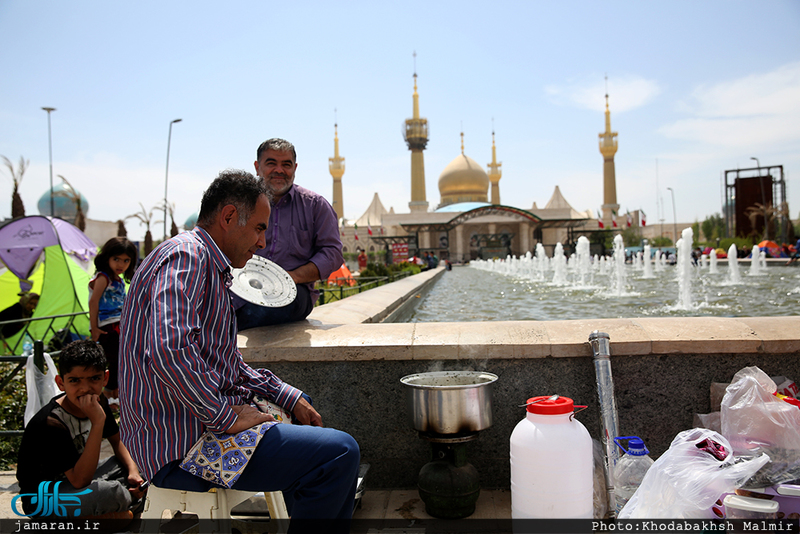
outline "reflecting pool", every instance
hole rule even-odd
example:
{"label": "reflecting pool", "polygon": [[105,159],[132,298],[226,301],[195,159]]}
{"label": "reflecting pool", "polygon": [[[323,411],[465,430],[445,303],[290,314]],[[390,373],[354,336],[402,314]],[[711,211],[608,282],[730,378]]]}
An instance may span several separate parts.
{"label": "reflecting pool", "polygon": [[715,265],[713,271],[708,266],[692,267],[690,274],[690,304],[684,307],[679,300],[679,269],[674,266],[666,266],[652,273],[625,264],[625,287],[620,290],[614,287],[614,279],[618,279],[617,273],[595,269],[589,274],[582,273],[580,283],[576,276],[560,278],[557,284],[553,282],[554,272],[507,272],[485,270],[470,266],[457,266],[444,274],[418,306],[409,322],[448,322],[614,318],[719,316],[727,317],[800,315],[800,267],[788,267],[771,263],[754,275],[749,274],[750,261],[739,263],[740,283],[731,282],[727,264]]}

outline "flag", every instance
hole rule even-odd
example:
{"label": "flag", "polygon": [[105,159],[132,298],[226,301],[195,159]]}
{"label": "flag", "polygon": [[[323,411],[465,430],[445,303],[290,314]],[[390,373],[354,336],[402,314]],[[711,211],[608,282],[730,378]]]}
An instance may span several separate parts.
{"label": "flag", "polygon": [[354,224],[354,234],[355,240],[359,240],[357,232],[357,224]]}
{"label": "flag", "polygon": [[641,226],[646,226],[646,215],[644,211],[640,208],[640,216]]}
{"label": "flag", "polygon": [[597,220],[598,222],[598,226],[600,229],[604,229],[605,228],[604,223],[602,217],[602,207],[598,212]]}
{"label": "flag", "polygon": [[380,230],[380,235],[384,235],[384,228],[381,223]]}
{"label": "flag", "polygon": [[627,221],[627,227],[629,227],[629,229],[632,225],[632,217],[629,211],[626,215]]}
{"label": "flag", "polygon": [[368,219],[368,235],[371,236],[373,235],[373,233]]}
{"label": "flag", "polygon": [[617,214],[615,210],[612,210],[612,224],[613,228],[617,228],[618,226],[616,218]]}

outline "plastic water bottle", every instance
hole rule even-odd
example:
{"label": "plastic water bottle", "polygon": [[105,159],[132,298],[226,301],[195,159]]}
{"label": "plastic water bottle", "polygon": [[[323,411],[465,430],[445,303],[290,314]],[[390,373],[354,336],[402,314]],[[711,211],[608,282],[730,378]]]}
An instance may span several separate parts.
{"label": "plastic water bottle", "polygon": [[29,356],[33,354],[33,342],[30,336],[26,333],[24,337],[23,346],[23,356]]}
{"label": "plastic water bottle", "polygon": [[[636,491],[640,485],[647,471],[655,461],[648,456],[649,452],[640,438],[636,436],[613,438],[617,444],[625,453],[617,462],[614,471],[614,476],[616,504],[616,513],[618,514]],[[623,447],[619,440],[628,440],[628,450]]]}
{"label": "plastic water bottle", "polygon": [[593,518],[593,453],[591,437],[585,427],[573,417],[574,406],[572,398],[553,396],[534,397],[528,400],[526,418],[519,422],[512,433],[510,440],[511,502],[512,519],[567,518]]}

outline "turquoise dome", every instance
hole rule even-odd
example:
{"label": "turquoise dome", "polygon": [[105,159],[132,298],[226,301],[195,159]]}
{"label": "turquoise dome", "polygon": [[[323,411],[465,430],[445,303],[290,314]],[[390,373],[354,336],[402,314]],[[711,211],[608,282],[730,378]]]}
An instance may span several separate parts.
{"label": "turquoise dome", "polygon": [[[53,216],[58,217],[74,225],[77,211],[75,201],[70,197],[71,193],[64,183],[60,183],[53,186]],[[51,216],[50,191],[48,188],[36,204],[40,215],[47,216]],[[88,217],[89,208],[89,204],[85,196],[78,191],[76,191],[80,199],[81,206],[84,217]]]}
{"label": "turquoise dome", "polygon": [[184,223],[184,228],[185,230],[189,230],[193,229],[196,225],[199,213],[197,212],[194,213],[188,217]]}

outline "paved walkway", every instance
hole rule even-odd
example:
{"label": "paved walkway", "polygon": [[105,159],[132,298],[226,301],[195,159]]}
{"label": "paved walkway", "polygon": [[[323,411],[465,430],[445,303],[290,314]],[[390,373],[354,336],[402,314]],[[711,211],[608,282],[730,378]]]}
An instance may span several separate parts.
{"label": "paved walkway", "polygon": [[[416,490],[367,490],[364,494],[361,505],[354,513],[354,519],[396,519],[401,520],[432,519],[425,511],[425,507]],[[510,492],[506,490],[482,490],[476,506],[476,512],[468,519],[510,519]],[[19,491],[14,470],[0,472],[0,518],[16,518],[11,509],[11,501]]]}

